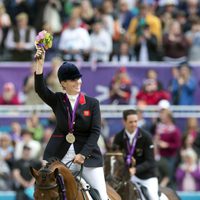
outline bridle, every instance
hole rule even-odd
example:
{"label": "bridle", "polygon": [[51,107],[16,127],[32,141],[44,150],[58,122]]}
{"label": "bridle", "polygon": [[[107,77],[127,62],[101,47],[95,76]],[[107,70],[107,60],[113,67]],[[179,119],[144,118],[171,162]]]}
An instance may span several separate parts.
{"label": "bridle", "polygon": [[[66,195],[66,191],[63,178],[61,174],[59,172],[56,177],[54,178],[56,178],[56,182],[54,184],[46,185],[46,186],[35,183],[35,188],[39,189],[40,190],[51,190],[57,188],[58,188],[59,197],[59,199],[66,200],[67,200]],[[42,180],[44,181],[46,179],[47,175],[48,174],[52,172],[52,171],[47,168],[44,168],[40,171],[45,174],[42,174]]]}
{"label": "bridle", "polygon": [[55,188],[58,187],[58,184],[56,183],[51,185],[45,186],[40,186],[42,185],[35,184],[35,187],[40,190],[50,190]]}
{"label": "bridle", "polygon": [[122,157],[123,159],[124,155],[122,152],[107,152],[106,155],[110,157],[110,174],[107,178],[107,180],[112,182],[114,184],[113,187],[117,192],[122,186],[126,186],[127,182],[128,181],[123,178],[125,177],[121,177],[121,178],[116,176],[114,173],[114,166],[117,159],[116,160],[116,156],[118,157]]}
{"label": "bridle", "polygon": [[125,181],[122,180],[117,177],[110,175],[106,177],[106,182],[107,180],[116,191],[117,191],[126,184]]}
{"label": "bridle", "polygon": [[[58,188],[59,196],[60,200],[67,200],[66,194],[66,190],[63,177],[62,174],[58,173],[56,177],[56,182],[53,184],[48,185],[46,186],[40,185],[36,183],[35,184],[35,188],[39,189],[40,190],[49,190],[53,189]],[[43,173],[42,178],[42,180],[45,180],[47,175],[47,174],[52,172],[51,170],[47,168],[43,168],[41,171],[41,172],[45,172],[45,176]],[[81,169],[77,173],[75,176],[75,178],[80,175],[80,180],[82,176],[83,165],[81,165]],[[76,200],[78,195],[79,187],[80,184],[76,181],[77,183],[76,188],[77,186],[77,191],[74,200]],[[63,165],[65,165],[68,169],[70,167],[73,162],[73,160],[72,160]]]}
{"label": "bridle", "polygon": [[[56,180],[56,183],[49,185],[46,186],[37,184],[38,183],[35,183],[35,187],[38,189],[43,190],[48,190],[53,189],[59,186],[58,185],[57,181]],[[43,183],[46,179],[48,174],[52,173],[52,172],[49,168],[45,167],[40,170],[42,179],[42,181]],[[57,177],[56,178],[57,180]]]}
{"label": "bridle", "polygon": [[[109,152],[105,154],[110,157],[110,175],[107,176],[106,179],[115,190],[119,193],[123,192],[123,195],[127,195],[129,191],[130,183],[132,184],[129,178],[128,179],[128,175],[122,174],[121,176],[121,172],[119,175],[118,172],[124,171],[123,168],[124,166],[126,169],[126,163],[124,160],[124,154],[121,152]],[[137,188],[133,183],[134,194],[135,192],[136,198],[141,199],[142,199],[139,192],[138,192]],[[119,167],[119,163],[118,164],[115,162],[121,162]],[[117,167],[116,171],[115,169],[115,164]],[[120,168],[121,165],[122,168]],[[119,159],[116,158],[118,157]]]}

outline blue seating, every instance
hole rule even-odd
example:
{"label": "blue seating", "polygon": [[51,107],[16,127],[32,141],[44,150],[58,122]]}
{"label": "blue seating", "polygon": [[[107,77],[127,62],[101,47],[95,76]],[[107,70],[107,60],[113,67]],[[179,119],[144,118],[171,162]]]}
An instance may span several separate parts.
{"label": "blue seating", "polygon": [[180,200],[200,200],[200,192],[178,192],[178,196],[182,199]]}
{"label": "blue seating", "polygon": [[0,200],[15,200],[16,199],[15,196],[15,192],[13,191],[5,191],[7,192],[0,191]]}
{"label": "blue seating", "polygon": [[[182,199],[180,200],[200,200],[200,192],[178,192],[178,196]],[[8,191],[6,192],[0,191],[0,200],[15,200],[15,192],[13,191]]]}

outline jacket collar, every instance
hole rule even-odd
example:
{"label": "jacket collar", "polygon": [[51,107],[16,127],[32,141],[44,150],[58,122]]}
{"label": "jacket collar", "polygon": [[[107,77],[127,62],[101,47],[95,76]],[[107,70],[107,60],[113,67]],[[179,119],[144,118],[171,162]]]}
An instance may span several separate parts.
{"label": "jacket collar", "polygon": [[138,139],[142,137],[142,134],[140,128],[138,128],[139,133],[138,134]]}
{"label": "jacket collar", "polygon": [[[138,139],[142,137],[141,129],[138,127],[138,131],[139,131],[138,135]],[[123,132],[125,138],[128,139],[128,137],[126,133],[126,132],[125,128]]]}
{"label": "jacket collar", "polygon": [[82,92],[80,95],[79,104],[82,105],[86,104],[86,101],[85,96]]}
{"label": "jacket collar", "polygon": [[[86,99],[84,94],[82,93],[80,93],[80,95],[79,104],[82,105],[86,104]],[[63,97],[63,101],[65,104],[66,100],[66,93]]]}

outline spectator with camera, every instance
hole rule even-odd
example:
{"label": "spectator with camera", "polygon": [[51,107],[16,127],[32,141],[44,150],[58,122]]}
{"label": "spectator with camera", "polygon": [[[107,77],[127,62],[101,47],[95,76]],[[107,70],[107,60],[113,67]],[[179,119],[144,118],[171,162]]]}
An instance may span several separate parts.
{"label": "spectator with camera", "polygon": [[132,46],[134,46],[136,42],[138,33],[138,30],[140,30],[140,28],[144,27],[145,23],[149,25],[149,29],[151,34],[155,35],[159,45],[161,44],[162,39],[161,20],[150,11],[150,7],[148,5],[142,4],[140,5],[139,6],[139,15],[131,20],[126,36],[126,37]]}
{"label": "spectator with camera", "polygon": [[158,61],[159,59],[158,48],[158,44],[156,36],[152,33],[151,34],[150,28],[148,24],[144,24],[143,27],[138,28],[138,29],[136,32],[136,42],[134,48],[137,62],[138,61],[146,62],[151,61]]}

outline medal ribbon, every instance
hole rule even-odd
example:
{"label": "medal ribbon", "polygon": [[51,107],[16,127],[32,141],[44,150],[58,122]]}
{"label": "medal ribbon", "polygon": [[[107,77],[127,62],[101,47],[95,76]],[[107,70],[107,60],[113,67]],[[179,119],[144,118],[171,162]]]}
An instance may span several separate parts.
{"label": "medal ribbon", "polygon": [[126,156],[126,162],[127,166],[130,166],[132,162],[132,157],[134,153],[136,145],[136,143],[138,136],[138,132],[139,132],[137,127],[136,133],[133,140],[131,145],[130,146],[129,139],[126,141],[127,145],[128,154]]}
{"label": "medal ribbon", "polygon": [[[68,106],[67,108],[68,118],[68,122],[69,132],[72,133],[74,132],[74,125],[76,113],[78,106],[80,97],[80,93],[76,100],[74,108],[72,111],[72,116],[71,118],[70,112]],[[66,99],[69,100],[67,96],[66,94]],[[70,104],[70,101],[69,102]]]}

